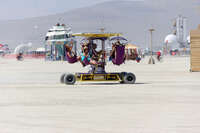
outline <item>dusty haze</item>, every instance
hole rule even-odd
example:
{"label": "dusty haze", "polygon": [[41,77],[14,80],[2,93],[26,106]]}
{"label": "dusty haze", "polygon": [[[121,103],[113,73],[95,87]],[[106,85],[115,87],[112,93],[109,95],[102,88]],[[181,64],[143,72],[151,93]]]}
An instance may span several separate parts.
{"label": "dusty haze", "polygon": [[74,32],[82,32],[97,31],[100,27],[105,27],[107,31],[118,32],[122,32],[131,42],[139,45],[143,47],[148,47],[149,37],[148,28],[153,27],[157,30],[154,34],[154,45],[162,45],[163,43],[164,37],[172,31],[172,27],[173,19],[177,17],[180,14],[188,18],[188,35],[190,30],[191,29],[195,29],[199,23],[199,13],[198,6],[200,5],[198,1],[178,0],[163,0],[161,1],[157,0],[135,1],[111,1],[105,2],[91,6],[71,10],[63,13],[59,13],[55,15],[51,15],[40,17],[31,18],[16,20],[4,21],[0,21],[0,39],[2,43],[6,43],[13,47],[23,42],[23,43],[32,42],[35,47],[43,46],[44,42],[44,38],[47,31],[50,27],[59,21],[68,25],[71,26]]}

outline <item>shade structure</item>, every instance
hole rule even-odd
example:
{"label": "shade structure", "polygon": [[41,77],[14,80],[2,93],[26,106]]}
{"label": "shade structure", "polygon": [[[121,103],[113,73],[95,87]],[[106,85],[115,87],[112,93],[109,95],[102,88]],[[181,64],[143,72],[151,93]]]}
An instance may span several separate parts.
{"label": "shade structure", "polygon": [[125,48],[126,49],[137,49],[139,47],[133,44],[127,44]]}
{"label": "shade structure", "polygon": [[36,52],[45,52],[45,48],[41,47],[39,48],[38,49],[37,47]]}

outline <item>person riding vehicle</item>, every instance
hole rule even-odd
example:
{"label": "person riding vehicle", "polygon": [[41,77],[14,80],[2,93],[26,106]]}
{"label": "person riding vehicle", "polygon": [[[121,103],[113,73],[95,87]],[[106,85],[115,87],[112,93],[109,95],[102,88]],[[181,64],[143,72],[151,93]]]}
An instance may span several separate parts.
{"label": "person riding vehicle", "polygon": [[69,63],[74,63],[78,61],[80,61],[80,62],[83,66],[84,67],[90,64],[92,65],[96,65],[98,64],[97,61],[95,61],[89,53],[89,45],[87,44],[83,44],[81,49],[82,49],[81,55],[80,56],[76,56],[76,54],[72,51],[73,45],[72,43],[71,46],[65,45],[66,49],[66,58]]}
{"label": "person riding vehicle", "polygon": [[22,61],[23,59],[23,53],[20,52],[16,57],[16,58],[18,61]]}
{"label": "person riding vehicle", "polygon": [[112,47],[112,51],[111,51],[109,60],[112,60],[113,64],[118,65],[120,65],[125,62],[126,57],[125,52],[125,46],[123,44],[122,45],[118,39],[117,42],[113,43]]}
{"label": "person riding vehicle", "polygon": [[160,59],[161,55],[161,51],[159,51],[155,54],[157,54],[157,60],[160,61],[161,57]]}
{"label": "person riding vehicle", "polygon": [[[61,83],[64,83],[68,85],[74,85],[76,81],[84,82],[85,81],[93,81],[97,82],[104,81],[119,81],[120,83],[129,84],[134,84],[136,80],[136,78],[134,74],[130,72],[111,72],[107,73],[105,68],[107,64],[106,55],[107,49],[106,45],[111,44],[108,42],[115,41],[117,45],[113,46],[113,49],[110,54],[112,58],[112,63],[119,66],[123,64],[125,61],[125,53],[126,43],[120,43],[119,39],[120,40],[127,40],[122,37],[119,36],[122,34],[116,33],[76,33],[78,34],[73,34],[73,36],[77,36],[84,37],[83,41],[86,41],[86,43],[80,45],[81,47],[81,53],[79,57],[76,57],[81,59],[79,60],[85,64],[83,65],[89,65],[89,71],[85,73],[79,72],[74,74],[68,73],[63,73],[60,78]],[[100,50],[97,49],[97,45],[98,43],[98,48],[102,49]],[[75,49],[75,54],[76,52],[76,48],[78,47],[74,47]],[[67,55],[70,54],[70,48],[69,51]]]}

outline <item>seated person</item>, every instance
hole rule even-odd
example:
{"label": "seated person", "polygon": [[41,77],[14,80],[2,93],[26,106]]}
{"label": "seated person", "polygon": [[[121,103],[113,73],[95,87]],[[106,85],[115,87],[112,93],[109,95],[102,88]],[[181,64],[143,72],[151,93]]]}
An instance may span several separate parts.
{"label": "seated person", "polygon": [[98,45],[94,43],[93,45],[92,43],[92,59],[96,60],[94,61],[99,61],[100,56],[101,56],[103,51],[102,50],[98,51],[96,50],[97,46]]}
{"label": "seated person", "polygon": [[85,59],[86,58],[89,62],[91,58],[90,59],[88,47],[83,47],[83,49],[81,55],[81,61],[84,61]]}
{"label": "seated person", "polygon": [[118,39],[115,43],[112,43],[112,50],[110,54],[110,58],[113,59],[116,57],[116,46],[118,45],[122,45]]}
{"label": "seated person", "polygon": [[74,56],[74,54],[72,50],[72,47],[65,45],[66,50],[66,54],[69,58],[73,58]]}
{"label": "seated person", "polygon": [[113,64],[116,65],[120,65],[125,62],[126,57],[125,52],[125,47],[126,46],[122,45],[119,41],[117,42],[116,43],[112,45],[112,51],[111,51],[109,60],[112,61]]}
{"label": "seated person", "polygon": [[84,48],[88,47],[86,48],[89,48],[89,43],[86,43],[82,44],[81,50],[83,54]]}
{"label": "seated person", "polygon": [[87,65],[84,60],[85,60],[86,57],[88,60],[88,62],[90,62],[90,58],[87,56],[89,55],[86,49],[85,51],[84,49],[88,48],[86,47],[83,48],[84,53],[83,51],[81,55],[81,56],[76,57],[75,53],[72,51],[72,46],[65,45],[66,49],[66,56],[68,61],[70,61],[72,58],[73,61],[71,62],[75,63],[76,61],[80,61],[80,63],[84,66],[86,66]]}
{"label": "seated person", "polygon": [[111,60],[115,58],[116,56],[116,51],[115,53],[116,49],[116,44],[114,42],[112,45],[112,50],[110,54],[110,59],[108,60]]}
{"label": "seated person", "polygon": [[[87,46],[83,47],[83,50],[81,54],[81,58],[80,56],[79,58],[83,64],[84,62],[84,60],[87,59],[87,60],[89,63],[89,64],[93,65],[97,65],[98,64],[95,60],[91,59],[91,57],[89,53],[89,49]],[[84,65],[86,65],[85,63]]]}

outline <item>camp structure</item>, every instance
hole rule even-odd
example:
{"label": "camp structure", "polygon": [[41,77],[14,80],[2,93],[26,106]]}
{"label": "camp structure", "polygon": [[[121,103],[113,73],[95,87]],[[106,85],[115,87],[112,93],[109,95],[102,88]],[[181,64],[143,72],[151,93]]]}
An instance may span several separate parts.
{"label": "camp structure", "polygon": [[71,28],[67,27],[63,24],[60,24],[58,23],[50,29],[49,30],[47,33],[45,40],[45,50],[46,52],[45,59],[48,60],[54,61],[59,60],[65,60],[65,45],[67,45],[72,39],[72,35],[71,37],[72,31],[71,33]]}
{"label": "camp structure", "polygon": [[32,47],[32,43],[27,43],[29,44],[21,44],[17,46],[14,50],[14,54],[20,54],[18,53],[27,54],[31,51]]}
{"label": "camp structure", "polygon": [[126,58],[126,60],[136,60],[136,57],[138,56],[138,52],[137,49],[138,51],[138,46],[137,46],[133,44],[127,44],[125,48]]}
{"label": "camp structure", "polygon": [[191,52],[191,66],[190,70],[193,72],[200,72],[200,26],[199,24],[198,29],[194,30],[191,30],[190,34],[190,38]]}

